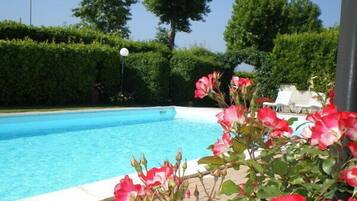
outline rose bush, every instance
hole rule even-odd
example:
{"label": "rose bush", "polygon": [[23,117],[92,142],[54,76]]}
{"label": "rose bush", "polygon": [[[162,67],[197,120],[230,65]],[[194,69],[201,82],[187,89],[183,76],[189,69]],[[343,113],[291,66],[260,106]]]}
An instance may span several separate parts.
{"label": "rose bush", "polygon": [[[256,104],[265,99],[256,96],[256,87],[251,80],[234,76],[229,87],[229,98],[220,89],[220,73],[215,72],[199,79],[196,84],[195,97],[201,99],[208,97],[216,101],[224,110],[217,114],[217,122],[222,126],[222,137],[211,145],[212,155],[200,159],[198,164],[205,164],[214,177],[214,187],[220,178],[222,182],[218,185],[219,193],[229,196],[231,201],[258,200],[286,201],[325,200],[338,200],[335,196],[344,195],[340,200],[354,200],[357,193],[357,159],[357,113],[341,111],[333,104],[334,91],[328,91],[329,101],[320,111],[307,115],[305,123],[299,126],[304,126],[303,132],[297,136],[291,126],[297,119],[293,118],[286,120],[278,117],[277,113],[269,108],[260,108],[261,104]],[[126,177],[118,185],[115,190],[116,200],[123,200],[131,198],[138,200],[183,200],[190,194],[188,190],[188,183],[182,175],[178,175],[181,163],[179,158],[174,166],[166,161],[162,167],[146,170],[146,162],[141,159],[140,163],[134,160],[133,165],[136,169],[142,182],[139,186]],[[225,179],[227,169],[239,170],[243,167],[247,167],[245,183],[236,183],[237,181]],[[214,188],[209,194],[205,188],[206,198],[204,199],[211,201],[216,199],[217,193],[213,193]],[[200,200],[198,191],[196,186],[195,196],[196,200]],[[198,174],[202,184],[202,175]],[[146,175],[142,170],[144,164]]]}
{"label": "rose bush", "polygon": [[179,152],[176,157],[176,162],[173,166],[169,161],[165,161],[163,165],[159,168],[155,167],[148,170],[147,165],[147,161],[144,155],[142,157],[139,162],[134,158],[132,161],[132,166],[136,169],[137,173],[137,177],[141,182],[135,185],[133,181],[127,174],[116,186],[114,190],[114,195],[115,201],[130,201],[134,200],[141,201],[168,200],[175,201],[185,200],[183,199],[190,197],[190,193],[188,190],[188,181],[184,178],[185,172],[187,168],[187,162],[182,163],[182,154]]}
{"label": "rose bush", "polygon": [[[241,78],[233,77],[231,82],[229,104],[225,103],[225,99],[213,96],[225,97],[219,90],[212,88],[203,96],[196,98],[203,98],[207,96],[218,101],[220,105],[228,105],[217,116],[224,133],[222,138],[211,146],[214,155],[200,159],[199,163],[207,165],[212,172],[218,169],[231,167],[237,171],[244,166],[248,167],[246,175],[247,180],[243,185],[231,180],[225,181],[222,186],[221,193],[232,196],[232,200],[323,200],[332,199],[339,193],[348,193],[352,200],[356,192],[353,188],[357,186],[357,169],[355,157],[357,153],[357,129],[357,113],[339,111],[333,103],[334,91],[329,91],[330,102],[320,111],[308,115],[304,124],[305,128],[301,135],[294,135],[291,126],[296,119],[285,120],[278,117],[276,112],[269,108],[260,108],[257,104],[256,90],[253,82]],[[219,86],[219,79],[212,79],[210,85]]]}

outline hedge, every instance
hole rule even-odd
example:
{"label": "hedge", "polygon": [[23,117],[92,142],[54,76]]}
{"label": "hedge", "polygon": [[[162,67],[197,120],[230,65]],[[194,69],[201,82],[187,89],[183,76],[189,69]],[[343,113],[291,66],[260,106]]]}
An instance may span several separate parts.
{"label": "hedge", "polygon": [[334,30],[327,30],[320,33],[308,33],[278,36],[275,42],[275,46],[272,53],[272,58],[274,62],[271,76],[272,80],[271,84],[279,85],[287,83],[296,85],[298,89],[305,90],[309,87],[311,78],[315,76],[314,83],[314,90],[323,92],[328,89],[328,84],[335,79],[336,62],[338,41],[338,31]]}
{"label": "hedge", "polygon": [[104,96],[112,96],[114,91],[118,91],[120,71],[120,58],[115,49],[101,45],[95,44],[88,45],[78,44],[68,44],[36,43],[30,40],[18,41],[20,40],[6,41],[0,40],[0,105],[43,105],[66,104],[82,104],[90,102],[94,87],[98,83],[102,83]]}
{"label": "hedge", "polygon": [[228,51],[221,56],[221,61],[225,64],[226,68],[230,68],[234,69],[237,65],[243,62],[251,65],[255,67],[255,71],[250,74],[239,72],[234,74],[240,76],[254,78],[254,80],[258,86],[258,95],[266,97],[272,97],[276,96],[276,87],[271,84],[271,72],[272,68],[271,59],[270,53],[259,51],[253,48],[247,48],[240,50],[232,51]]}
{"label": "hedge", "polygon": [[114,35],[111,35],[89,29],[83,28],[81,29],[73,27],[40,27],[30,26],[16,22],[12,21],[2,21],[0,24],[0,39],[6,40],[19,39],[26,39],[28,38],[38,42],[68,43],[82,43],[86,44],[97,43],[108,45],[115,48],[119,49],[125,47],[129,49],[129,51],[133,53],[138,52],[146,52],[151,51],[160,52],[166,55],[170,55],[170,50],[166,46],[159,43],[154,42],[150,42],[132,41],[126,40]]}
{"label": "hedge", "polygon": [[137,103],[152,104],[161,104],[166,103],[169,95],[169,76],[170,64],[168,59],[164,57],[160,53],[149,52],[145,53],[140,53],[132,54],[126,59],[125,78],[125,86],[126,92],[134,96],[135,100],[137,100]]}
{"label": "hedge", "polygon": [[189,51],[175,51],[171,59],[170,64],[171,68],[170,85],[170,96],[175,104],[186,104],[186,103],[194,100],[194,94],[195,82],[201,77],[216,70],[223,72],[226,77],[230,77],[232,74],[229,69],[223,68],[223,64],[214,60],[210,57],[201,56],[197,56],[193,54]]}

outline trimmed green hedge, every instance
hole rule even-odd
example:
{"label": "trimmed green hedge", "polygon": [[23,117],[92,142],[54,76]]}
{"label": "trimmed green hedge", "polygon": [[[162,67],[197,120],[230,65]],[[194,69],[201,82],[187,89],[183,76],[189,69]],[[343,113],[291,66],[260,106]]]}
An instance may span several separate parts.
{"label": "trimmed green hedge", "polygon": [[325,92],[328,88],[328,83],[334,80],[335,76],[338,39],[338,32],[335,30],[329,30],[319,33],[308,33],[278,36],[275,42],[275,46],[272,53],[272,58],[274,61],[271,78],[274,80],[270,83],[272,84],[278,85],[287,83],[296,84],[297,88],[304,90],[308,89],[311,77],[315,77],[314,82],[314,86],[315,90]]}
{"label": "trimmed green hedge", "polygon": [[125,78],[125,83],[124,87],[129,94],[132,94],[135,99],[138,103],[151,104],[161,104],[166,103],[169,95],[169,76],[170,64],[168,59],[164,57],[159,53],[149,52],[145,53],[140,53],[132,54],[126,59]]}
{"label": "trimmed green hedge", "polygon": [[0,39],[8,40],[17,39],[26,39],[28,38],[38,42],[68,43],[83,43],[85,44],[98,43],[111,46],[119,49],[125,47],[129,49],[129,51],[133,53],[138,52],[144,52],[153,51],[160,52],[166,55],[170,55],[170,50],[166,46],[159,43],[152,42],[129,41],[116,36],[107,34],[89,29],[82,29],[71,27],[39,27],[29,26],[17,22],[9,21],[2,21],[0,24]]}
{"label": "trimmed green hedge", "polygon": [[121,62],[116,50],[105,46],[95,44],[87,45],[75,44],[71,45],[58,44],[36,43],[30,40],[18,41],[0,41],[0,105],[36,105],[73,104],[81,104],[91,102],[91,98],[95,84],[100,82],[103,86],[103,93],[109,96],[113,95],[112,92],[118,90],[120,72],[118,67]]}
{"label": "trimmed green hedge", "polygon": [[[119,56],[116,49],[98,44],[92,44],[88,45],[80,44],[67,44],[39,43],[29,40],[18,41],[20,40],[6,41],[0,40],[0,87],[0,105],[47,105],[70,104],[90,104],[94,93],[99,93],[102,103],[108,102],[109,98],[114,96],[119,92],[121,75],[120,74],[121,64]],[[125,73],[125,81],[124,90],[134,96],[135,102],[148,104],[155,103],[166,103],[168,98],[169,88],[169,60],[159,53],[148,52],[142,53],[131,54],[126,58]],[[97,90],[98,83],[100,89],[101,90]]]}
{"label": "trimmed green hedge", "polygon": [[172,100],[175,104],[185,104],[190,101],[194,101],[194,96],[195,82],[201,77],[216,70],[220,71],[220,72],[224,71],[225,76],[229,77],[232,75],[228,69],[223,68],[223,64],[212,59],[212,57],[202,56],[197,56],[193,54],[189,51],[175,51],[171,59],[170,64],[171,68],[170,89],[171,96]]}

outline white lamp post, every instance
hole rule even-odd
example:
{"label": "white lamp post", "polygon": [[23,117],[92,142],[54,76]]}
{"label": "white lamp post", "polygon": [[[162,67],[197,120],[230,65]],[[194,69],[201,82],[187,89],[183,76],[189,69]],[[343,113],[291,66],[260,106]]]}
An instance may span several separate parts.
{"label": "white lamp post", "polygon": [[123,90],[124,78],[124,72],[125,56],[126,58],[129,54],[129,50],[126,48],[121,48],[120,51],[121,58],[122,62],[121,75],[121,91],[120,89],[121,94],[123,94]]}

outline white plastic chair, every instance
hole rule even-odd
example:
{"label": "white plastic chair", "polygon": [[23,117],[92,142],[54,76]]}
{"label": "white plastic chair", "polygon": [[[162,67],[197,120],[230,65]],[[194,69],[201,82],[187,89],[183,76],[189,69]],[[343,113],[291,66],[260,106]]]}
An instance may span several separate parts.
{"label": "white plastic chair", "polygon": [[282,111],[283,109],[283,107],[289,106],[291,101],[291,99],[293,92],[291,91],[280,91],[279,90],[278,95],[274,103],[269,102],[265,102],[263,103],[263,107],[270,107],[274,109],[276,110],[274,111]]}

